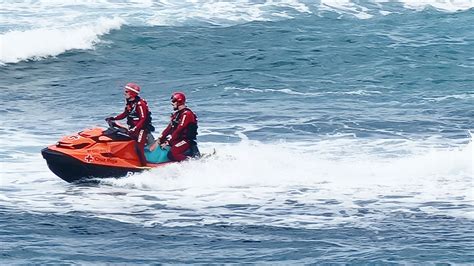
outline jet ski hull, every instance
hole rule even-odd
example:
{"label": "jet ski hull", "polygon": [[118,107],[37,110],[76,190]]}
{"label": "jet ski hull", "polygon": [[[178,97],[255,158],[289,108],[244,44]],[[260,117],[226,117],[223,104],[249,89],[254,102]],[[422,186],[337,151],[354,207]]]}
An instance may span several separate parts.
{"label": "jet ski hull", "polygon": [[69,183],[84,181],[96,178],[102,178],[121,177],[129,175],[135,172],[140,172],[144,170],[140,168],[127,168],[86,163],[61,152],[52,150],[48,148],[44,148],[41,152],[44,159],[45,159],[50,170],[59,177]]}

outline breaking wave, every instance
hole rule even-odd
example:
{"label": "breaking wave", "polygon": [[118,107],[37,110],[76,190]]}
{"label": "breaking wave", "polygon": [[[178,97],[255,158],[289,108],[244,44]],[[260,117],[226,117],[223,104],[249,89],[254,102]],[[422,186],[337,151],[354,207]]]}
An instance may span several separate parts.
{"label": "breaking wave", "polygon": [[403,13],[404,9],[409,10],[421,11],[427,8],[433,8],[442,12],[455,12],[468,10],[474,7],[474,2],[470,0],[453,0],[449,1],[433,0],[416,1],[412,0],[401,0],[395,3],[384,0],[374,0],[361,3],[349,0],[322,0],[318,2],[299,1],[295,0],[267,1],[260,1],[256,3],[249,1],[233,1],[229,2],[211,1],[154,1],[148,0],[110,1],[89,1],[85,3],[78,1],[67,2],[46,0],[38,1],[8,1],[2,4],[3,11],[0,20],[0,64],[15,63],[21,61],[55,56],[72,49],[91,49],[100,41],[100,37],[114,29],[119,29],[121,25],[126,24],[134,26],[171,26],[194,25],[229,26],[237,24],[255,21],[274,21],[311,15],[324,16],[326,12],[362,19],[369,19],[375,16]]}
{"label": "breaking wave", "polygon": [[25,60],[31,59],[36,60],[51,56],[55,56],[67,51],[74,49],[93,49],[94,45],[100,42],[99,36],[109,33],[112,30],[120,28],[124,21],[118,18],[112,19],[100,18],[98,22],[87,25],[68,28],[38,28],[24,31],[16,30],[10,31],[0,36],[1,50],[0,63],[14,63]]}

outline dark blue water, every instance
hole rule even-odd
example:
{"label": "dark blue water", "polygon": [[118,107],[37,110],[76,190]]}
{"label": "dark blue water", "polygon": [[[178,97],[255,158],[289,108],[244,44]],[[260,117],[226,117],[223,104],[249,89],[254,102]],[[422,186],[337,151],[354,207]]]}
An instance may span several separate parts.
{"label": "dark blue water", "polygon": [[[472,134],[474,123],[474,15],[468,2],[459,2],[456,11],[435,1],[423,9],[404,6],[404,2],[379,5],[374,1],[336,6],[324,2],[313,4],[303,1],[286,4],[239,3],[199,5],[182,6],[153,3],[141,12],[130,2],[126,7],[115,3],[50,7],[44,1],[29,10],[40,15],[31,23],[21,4],[10,3],[3,19],[0,89],[5,100],[1,107],[0,259],[3,264],[87,263],[367,263],[473,263],[474,226]],[[177,90],[185,92],[189,100],[188,105],[198,114],[200,123],[198,140],[204,152],[217,151],[217,155],[207,160],[186,162],[121,179],[109,179],[95,185],[67,184],[50,172],[40,154],[41,148],[56,142],[61,136],[94,126],[105,126],[102,119],[123,110],[122,87],[127,82],[139,83],[152,111],[156,128],[165,128],[171,109],[168,95]],[[49,21],[44,16],[55,10],[57,14]]]}
{"label": "dark blue water", "polygon": [[[3,208],[1,229],[6,242],[3,247],[2,259],[6,264],[15,263],[148,263],[256,263],[260,262],[273,263],[364,263],[368,262],[385,264],[392,263],[419,263],[429,261],[436,261],[440,263],[464,263],[473,261],[473,248],[472,231],[468,230],[472,223],[444,216],[433,216],[420,214],[411,216],[401,213],[395,213],[387,218],[391,222],[381,221],[377,228],[359,228],[347,225],[336,228],[309,230],[305,229],[272,227],[264,225],[256,226],[232,226],[226,225],[192,226],[181,228],[154,227],[150,228],[108,220],[87,218],[70,215],[65,216],[56,214],[40,215],[27,213],[19,215]],[[455,232],[447,230],[455,222],[461,228]],[[463,252],[466,257],[453,257]],[[33,229],[30,224],[32,220],[36,221]],[[11,234],[12,230],[20,233]],[[427,227],[425,223],[434,224]]]}

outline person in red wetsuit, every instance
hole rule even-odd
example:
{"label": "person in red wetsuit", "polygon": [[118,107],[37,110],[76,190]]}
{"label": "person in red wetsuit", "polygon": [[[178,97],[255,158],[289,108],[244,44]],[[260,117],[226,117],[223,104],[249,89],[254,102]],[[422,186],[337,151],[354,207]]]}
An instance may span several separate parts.
{"label": "person in red wetsuit", "polygon": [[151,113],[145,100],[138,96],[141,90],[140,86],[134,83],[127,83],[125,86],[124,95],[126,99],[126,105],[124,111],[120,114],[114,117],[110,117],[106,118],[106,121],[115,120],[120,120],[127,118],[128,129],[128,134],[132,139],[136,140],[135,148],[141,164],[144,167],[147,163],[144,153],[144,147],[147,142],[147,137],[149,133],[155,130],[151,123]]}
{"label": "person in red wetsuit", "polygon": [[198,122],[196,114],[185,105],[186,101],[186,97],[184,93],[180,92],[174,92],[171,97],[171,101],[174,112],[171,116],[171,120],[167,127],[166,127],[157,141],[150,148],[150,150],[154,150],[158,144],[163,148],[170,145],[170,150],[168,153],[168,158],[172,161],[182,161],[190,157],[200,157],[200,153],[196,141]]}

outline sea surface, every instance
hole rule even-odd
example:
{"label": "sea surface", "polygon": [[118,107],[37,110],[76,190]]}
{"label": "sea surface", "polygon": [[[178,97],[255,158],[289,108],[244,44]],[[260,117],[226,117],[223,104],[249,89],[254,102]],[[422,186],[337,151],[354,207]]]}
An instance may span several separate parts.
{"label": "sea surface", "polygon": [[[3,103],[0,107],[0,264],[60,264],[241,263],[297,264],[316,263],[392,264],[474,263],[474,179],[473,175],[474,93],[474,1],[470,0],[364,0],[198,1],[104,0],[100,1],[4,0],[0,2],[0,87]],[[188,105],[199,117],[199,144],[202,152],[217,154],[207,159],[171,165],[121,179],[106,179],[97,184],[69,184],[52,174],[39,151],[64,136],[90,127],[105,126],[104,118],[123,111],[123,85],[134,81],[142,86],[142,96],[148,101],[158,132],[166,126],[172,109],[169,100],[172,91],[183,91],[188,96]]]}

